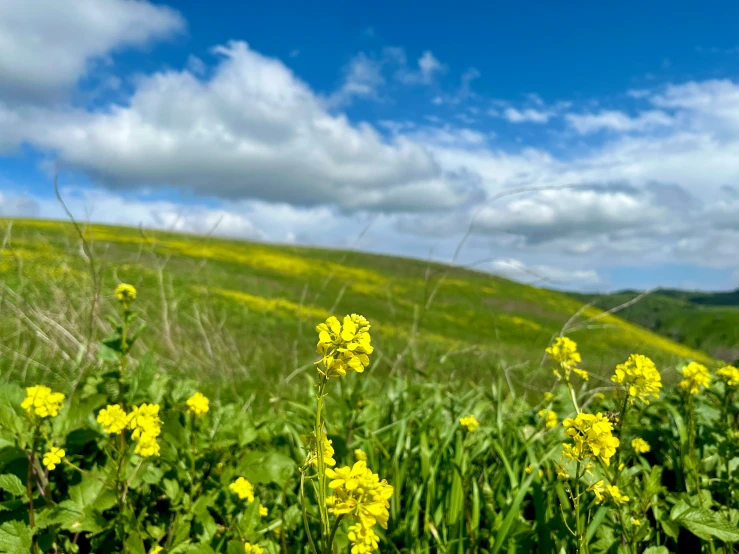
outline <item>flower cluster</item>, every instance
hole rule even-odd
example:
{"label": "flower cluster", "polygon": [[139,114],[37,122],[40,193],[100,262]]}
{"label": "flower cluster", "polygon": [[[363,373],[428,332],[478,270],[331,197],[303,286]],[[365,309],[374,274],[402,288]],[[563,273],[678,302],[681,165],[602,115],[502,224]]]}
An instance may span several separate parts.
{"label": "flower cluster", "polygon": [[648,442],[641,438],[636,438],[631,441],[631,445],[635,452],[640,453],[646,453],[650,451],[650,446]]}
{"label": "flower cluster", "polygon": [[43,459],[43,465],[50,470],[54,470],[56,467],[66,455],[65,450],[54,446],[49,449],[49,451],[44,454]]}
{"label": "flower cluster", "polygon": [[243,477],[239,477],[238,479],[230,484],[229,487],[232,491],[234,491],[241,500],[248,500],[249,502],[253,502],[255,498],[253,485],[247,480]]}
{"label": "flower cluster", "polygon": [[596,415],[583,413],[578,413],[575,419],[567,418],[563,422],[567,435],[573,440],[572,444],[568,443],[563,444],[563,456],[577,462],[583,462],[587,459],[600,459],[607,467],[610,463],[610,459],[615,455],[616,450],[620,443],[619,439],[612,435],[613,427],[610,421],[600,413]]}
{"label": "flower cluster", "polygon": [[159,417],[159,412],[160,406],[157,404],[144,404],[134,408],[128,415],[128,427],[133,431],[131,436],[137,443],[135,453],[145,457],[154,456],[159,456],[160,448],[156,440],[161,431],[161,421]]}
{"label": "flower cluster", "polygon": [[707,368],[702,364],[695,362],[691,362],[682,368],[683,379],[679,384],[680,389],[686,391],[690,394],[698,394],[700,391],[700,387],[709,388],[710,374]]}
{"label": "flower cluster", "polygon": [[654,363],[651,359],[643,355],[637,354],[631,354],[626,362],[616,366],[615,373],[610,379],[614,382],[622,385],[626,388],[630,401],[633,403],[636,399],[642,400],[645,404],[649,403],[648,397],[659,398],[659,392],[662,387],[661,376]]}
{"label": "flower cluster", "polygon": [[192,413],[197,416],[202,416],[206,414],[209,410],[209,399],[199,392],[197,392],[189,398],[186,403],[188,407],[187,413]]}
{"label": "flower cluster", "polygon": [[345,376],[348,369],[361,373],[369,364],[369,356],[373,351],[371,344],[371,337],[369,333],[370,325],[367,319],[360,315],[353,314],[344,316],[343,324],[334,316],[329,317],[325,323],[319,324],[316,328],[319,338],[315,352],[322,355],[323,370],[318,369],[328,378],[332,376]]}
{"label": "flower cluster", "polygon": [[41,385],[26,388],[27,395],[20,406],[31,416],[37,416],[41,418],[52,417],[56,417],[60,412],[65,396],[63,393],[54,392],[48,387]]}
{"label": "flower cluster", "polygon": [[135,300],[137,292],[135,288],[131,284],[121,283],[116,288],[114,292],[115,297],[122,303],[126,304]]}
{"label": "flower cluster", "polygon": [[537,415],[545,419],[545,424],[546,428],[552,428],[558,425],[558,418],[556,412],[550,410],[544,409],[540,409]]}
{"label": "flower cluster", "polygon": [[[321,439],[321,446],[323,462],[324,466],[328,467],[332,467],[336,465],[336,461],[333,457],[335,453],[334,449],[332,445],[332,440],[328,439],[326,433],[324,432]],[[308,436],[302,435],[301,438],[305,444],[307,444],[309,451],[308,460],[314,467],[318,467],[318,457],[316,441],[314,435]]]}
{"label": "flower cluster", "polygon": [[724,366],[716,371],[717,376],[721,377],[725,381],[727,385],[731,387],[735,387],[739,385],[739,369],[733,366]]}
{"label": "flower cluster", "polygon": [[479,425],[479,423],[474,415],[468,415],[463,417],[459,420],[461,425],[466,428],[468,432],[475,431]]}
{"label": "flower cluster", "polygon": [[245,554],[263,554],[265,549],[257,545],[249,543],[250,542],[245,542],[244,546],[244,550]]}
{"label": "flower cluster", "polygon": [[97,422],[102,426],[105,433],[110,434],[119,434],[127,428],[128,424],[128,417],[126,413],[120,405],[109,405],[98,413]]}
{"label": "flower cluster", "polygon": [[377,537],[371,528],[378,522],[382,528],[386,528],[389,516],[389,501],[394,491],[393,487],[384,480],[380,481],[379,476],[371,471],[364,461],[358,461],[351,467],[345,467],[337,469],[327,469],[326,474],[331,479],[329,486],[334,492],[333,496],[327,498],[327,504],[331,507],[330,512],[337,516],[346,515],[356,518],[356,522],[351,528],[352,554],[362,554],[372,552],[377,549]]}
{"label": "flower cluster", "polygon": [[550,356],[555,363],[559,364],[560,369],[554,369],[554,374],[559,379],[563,378],[560,368],[564,373],[564,379],[569,380],[571,371],[584,380],[588,380],[589,376],[587,372],[577,367],[577,364],[581,362],[581,357],[577,349],[577,344],[567,337],[557,337],[551,346],[545,350]]}
{"label": "flower cluster", "polygon": [[618,486],[612,485],[606,485],[604,481],[601,480],[591,485],[590,490],[596,495],[596,503],[600,504],[605,500],[612,499],[614,503],[618,505],[626,503],[631,499],[627,496],[622,494],[619,490]]}

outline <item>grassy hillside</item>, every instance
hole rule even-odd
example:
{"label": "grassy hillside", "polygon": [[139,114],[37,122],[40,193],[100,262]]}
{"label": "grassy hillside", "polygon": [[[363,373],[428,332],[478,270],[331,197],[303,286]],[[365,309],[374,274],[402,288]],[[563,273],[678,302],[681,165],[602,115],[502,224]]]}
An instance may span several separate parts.
{"label": "grassy hillside", "polygon": [[[332,314],[360,312],[373,322],[378,354],[373,371],[412,371],[452,377],[486,375],[496,367],[506,367],[511,381],[530,384],[533,371],[538,371],[544,348],[583,304],[568,295],[524,285],[490,275],[412,260],[356,252],[271,245],[97,225],[84,227],[85,247],[71,224],[28,220],[3,220],[4,240],[0,255],[0,277],[3,281],[0,364],[5,374],[46,371],[65,380],[79,367],[77,356],[90,336],[104,333],[103,316],[111,301],[110,292],[117,282],[130,282],[139,289],[141,311],[150,327],[142,338],[144,347],[160,352],[172,370],[201,374],[205,369],[233,379],[264,379],[269,385],[311,366],[315,324]],[[567,333],[579,343],[590,370],[606,372],[636,350],[654,357],[662,366],[672,366],[685,358],[708,360],[706,355],[613,316],[600,317],[597,309],[589,308],[571,322]]]}
{"label": "grassy hillside", "polygon": [[[665,289],[656,291],[618,312],[620,316],[673,340],[706,352],[716,358],[731,361],[739,359],[739,308],[737,304],[738,292],[717,293],[703,293]],[[585,302],[595,302],[596,306],[605,309],[610,309],[628,302],[640,294],[636,291],[624,291],[606,295],[573,295],[578,299]]]}

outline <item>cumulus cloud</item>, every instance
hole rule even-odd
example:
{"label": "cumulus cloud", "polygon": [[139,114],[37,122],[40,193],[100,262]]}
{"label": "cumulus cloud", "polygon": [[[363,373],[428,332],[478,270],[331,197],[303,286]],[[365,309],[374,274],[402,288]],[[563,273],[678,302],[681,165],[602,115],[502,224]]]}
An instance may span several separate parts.
{"label": "cumulus cloud", "polygon": [[529,108],[521,110],[512,107],[508,107],[503,112],[503,117],[512,123],[520,123],[524,122],[539,123],[547,123],[550,119],[556,115],[554,111],[547,111]]}
{"label": "cumulus cloud", "polygon": [[184,30],[185,22],[177,12],[167,7],[137,0],[67,0],[63,2],[52,0],[3,0],[0,4],[0,98],[10,102],[56,100],[66,92],[82,77],[86,75],[92,62],[104,60],[113,52],[124,47],[139,47]]}
{"label": "cumulus cloud", "polygon": [[663,111],[659,110],[653,110],[642,112],[633,117],[623,112],[612,110],[605,110],[597,113],[576,114],[572,113],[565,116],[568,124],[581,134],[589,134],[603,130],[607,130],[621,133],[628,132],[642,132],[661,127],[671,126],[674,122],[672,117]]}
{"label": "cumulus cloud", "polygon": [[329,114],[318,97],[280,61],[260,55],[242,42],[233,42],[214,50],[222,58],[209,79],[200,79],[188,70],[161,72],[142,79],[127,105],[115,105],[102,112],[69,111],[65,112],[29,111],[22,118],[22,138],[55,154],[68,167],[86,172],[113,189],[142,186],[181,186],[198,194],[229,199],[249,198],[303,205],[329,204],[349,209],[382,209],[392,211],[449,208],[467,201],[471,184],[442,169],[425,147],[401,135],[389,142],[368,124],[353,125],[346,116]]}

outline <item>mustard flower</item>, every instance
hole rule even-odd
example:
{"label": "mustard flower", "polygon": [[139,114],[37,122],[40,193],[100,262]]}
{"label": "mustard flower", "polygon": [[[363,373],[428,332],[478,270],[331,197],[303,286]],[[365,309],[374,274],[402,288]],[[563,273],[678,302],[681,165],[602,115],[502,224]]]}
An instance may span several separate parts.
{"label": "mustard flower", "polygon": [[44,454],[43,459],[43,465],[50,470],[54,470],[58,464],[60,464],[66,453],[63,449],[53,446],[52,446],[49,451]]}
{"label": "mustard flower", "polygon": [[635,452],[640,453],[646,453],[650,451],[650,446],[648,442],[641,438],[636,438],[631,441],[631,445]]}
{"label": "mustard flower", "polygon": [[[534,469],[533,466],[534,465],[529,465],[525,468],[525,472],[530,475],[533,474]],[[540,478],[544,476],[544,474],[543,470],[539,469],[538,472],[538,474]]]}
{"label": "mustard flower", "polygon": [[573,443],[563,443],[563,456],[574,461],[583,462],[587,459],[600,459],[607,467],[620,443],[618,438],[612,435],[613,427],[610,421],[600,413],[596,415],[583,413],[578,413],[575,419],[568,418],[563,421],[566,433]]}
{"label": "mustard flower", "polygon": [[250,503],[254,501],[254,490],[252,485],[249,481],[242,477],[239,477],[236,481],[232,482],[229,486],[230,489],[234,491],[241,500],[247,499]]}
{"label": "mustard flower", "polygon": [[209,411],[209,399],[199,392],[197,392],[187,400],[187,404],[188,408],[187,412],[195,414],[197,416],[201,416],[205,414]]}
{"label": "mustard flower", "polygon": [[362,461],[366,462],[368,458],[366,453],[361,449],[355,449],[354,452],[355,457],[357,461]]}
{"label": "mustard flower", "polygon": [[468,432],[472,432],[476,430],[479,425],[479,423],[474,415],[469,415],[463,417],[459,419],[461,425],[466,428]]}
{"label": "mustard flower", "polygon": [[636,527],[640,526],[641,525],[641,521],[639,519],[631,517],[631,524]]}
{"label": "mustard flower", "polygon": [[615,374],[610,378],[613,382],[621,384],[625,387],[631,402],[635,402],[638,399],[649,405],[649,397],[659,398],[659,393],[662,386],[661,377],[653,361],[648,357],[638,354],[631,354],[625,363],[616,365]]}
{"label": "mustard flower", "polygon": [[160,434],[160,427],[162,423],[159,417],[160,406],[157,404],[149,404],[145,403],[138,406],[134,406],[131,412],[127,416],[128,426],[133,432],[131,437],[135,440],[144,435],[156,437]]}
{"label": "mustard flower", "polygon": [[698,394],[700,391],[700,387],[709,388],[710,374],[707,368],[702,364],[695,362],[691,362],[682,368],[683,380],[679,383],[679,387],[690,394]]}
{"label": "mustard flower", "polygon": [[[332,444],[332,440],[328,439],[325,433],[323,433],[321,442],[322,450],[322,454],[324,466],[331,467],[335,466],[336,462],[333,457],[335,452]],[[311,454],[310,456],[312,465],[317,468],[318,464],[318,458],[315,440],[311,435],[310,440]]]}
{"label": "mustard flower", "polygon": [[114,292],[115,297],[122,303],[128,303],[134,301],[136,298],[137,293],[136,289],[132,285],[124,283],[120,283],[116,288]]}
{"label": "mustard flower", "polygon": [[605,498],[606,491],[605,487],[605,483],[602,479],[592,484],[589,488],[596,496],[596,503],[601,504]]}
{"label": "mustard flower", "polygon": [[369,356],[373,351],[369,330],[371,326],[365,317],[355,314],[344,316],[343,323],[333,316],[329,317],[324,323],[319,324],[316,328],[319,338],[316,349],[317,354],[321,354],[324,368],[321,372],[327,377],[346,375],[347,369],[362,373],[369,364]]}
{"label": "mustard flower", "polygon": [[611,499],[618,505],[626,503],[631,499],[629,497],[620,493],[618,486],[612,485],[607,485],[606,489]]}
{"label": "mustard flower", "polygon": [[538,412],[537,416],[545,418],[545,424],[546,428],[552,428],[558,425],[558,418],[556,413],[551,410],[543,409]]}
{"label": "mustard flower", "polygon": [[728,386],[732,387],[736,387],[739,383],[739,369],[733,366],[724,366],[717,370],[716,374],[724,380]]}
{"label": "mustard flower", "polygon": [[156,440],[156,436],[144,434],[139,437],[136,443],[135,453],[143,457],[159,456],[160,452],[160,447]]}
{"label": "mustard flower", "polygon": [[156,545],[150,550],[149,554],[159,554],[163,551],[163,547],[159,545]]}
{"label": "mustard flower", "polygon": [[97,422],[102,426],[105,433],[110,434],[119,434],[128,427],[128,416],[121,406],[116,404],[117,405],[109,405],[98,413]]}
{"label": "mustard flower", "polygon": [[326,474],[331,480],[328,485],[334,492],[334,496],[327,499],[330,506],[330,512],[337,516],[348,515],[355,517],[363,528],[367,529],[378,523],[386,529],[389,516],[389,501],[394,491],[393,487],[384,480],[380,481],[377,474],[373,474],[364,461],[358,461],[351,467],[345,467],[337,469],[327,469]]}
{"label": "mustard flower", "polygon": [[349,530],[347,536],[352,543],[351,554],[367,554],[376,551],[379,547],[379,538],[371,527],[365,527],[359,523],[349,526]]}
{"label": "mustard flower", "polygon": [[48,387],[41,385],[26,388],[27,395],[20,406],[31,416],[35,415],[42,418],[51,417],[56,417],[60,412],[65,396],[63,393],[54,392]]}
{"label": "mustard flower", "polygon": [[266,517],[268,514],[269,513],[267,508],[261,504],[259,506],[259,516],[262,517]]}
{"label": "mustard flower", "polygon": [[544,393],[543,398],[544,402],[549,403],[551,403],[554,399],[555,397],[553,393],[548,391]]}
{"label": "mustard flower", "polygon": [[589,379],[588,373],[584,370],[577,368],[577,364],[581,362],[581,357],[577,349],[577,344],[567,337],[557,337],[551,346],[544,350],[552,359],[555,363],[559,364],[560,368],[553,371],[558,380],[562,378],[562,370],[564,373],[564,379],[569,380],[571,371],[586,381]]}
{"label": "mustard flower", "polygon": [[245,542],[244,545],[244,550],[245,554],[263,554],[265,550],[261,547],[257,545],[249,543],[250,542]]}

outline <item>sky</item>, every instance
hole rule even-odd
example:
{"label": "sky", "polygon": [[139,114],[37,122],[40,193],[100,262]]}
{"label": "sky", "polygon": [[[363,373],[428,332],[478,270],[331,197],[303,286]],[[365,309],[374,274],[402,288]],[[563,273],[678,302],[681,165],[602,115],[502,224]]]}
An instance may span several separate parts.
{"label": "sky", "polygon": [[52,186],[56,171],[64,200],[77,219],[273,242],[349,248],[456,263],[530,283],[566,289],[602,291],[663,286],[707,290],[739,288],[739,44],[737,3],[627,2],[294,2],[280,1],[0,0],[0,216],[65,218]]}

